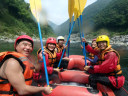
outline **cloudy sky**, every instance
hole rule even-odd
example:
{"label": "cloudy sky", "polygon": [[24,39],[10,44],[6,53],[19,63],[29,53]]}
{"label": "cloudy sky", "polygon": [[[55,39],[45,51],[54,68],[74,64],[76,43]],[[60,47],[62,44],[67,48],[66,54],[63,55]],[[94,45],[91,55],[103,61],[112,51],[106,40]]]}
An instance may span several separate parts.
{"label": "cloudy sky", "polygon": [[[47,14],[47,19],[58,25],[62,23],[68,19],[69,18],[68,13],[68,0],[42,0],[42,7],[45,11]],[[97,1],[98,0],[87,0],[87,3],[85,7],[86,7],[91,4]],[[29,2],[29,0],[24,0],[27,2]]]}

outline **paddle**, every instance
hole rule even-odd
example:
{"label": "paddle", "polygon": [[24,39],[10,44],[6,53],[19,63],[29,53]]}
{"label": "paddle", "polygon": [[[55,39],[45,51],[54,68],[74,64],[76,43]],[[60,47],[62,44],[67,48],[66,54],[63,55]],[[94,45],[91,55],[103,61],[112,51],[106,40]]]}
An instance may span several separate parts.
{"label": "paddle", "polygon": [[[81,26],[80,27],[82,28],[80,28],[82,31],[82,38],[84,38],[83,27],[82,17],[82,13],[86,4],[87,0],[75,0],[76,6],[77,4],[78,12],[78,18],[80,15],[80,20],[81,24],[80,22]],[[85,67],[87,65],[86,58],[86,52],[85,47],[85,43],[83,43],[84,50],[83,51],[85,58]]]}
{"label": "paddle", "polygon": [[37,21],[38,25],[38,28],[40,40],[42,52],[43,61],[44,63],[45,74],[46,78],[47,86],[49,86],[49,82],[47,68],[46,64],[45,55],[43,53],[44,50],[43,45],[42,38],[41,29],[40,25],[39,18],[40,13],[42,10],[41,0],[30,0],[30,8],[33,15]]}
{"label": "paddle", "polygon": [[[69,33],[65,46],[67,46],[67,44],[69,40],[71,34],[74,26],[75,24],[75,22],[77,18],[77,16],[75,16],[77,14],[74,14],[74,19],[74,20]],[[65,48],[62,53],[62,55],[57,68],[59,69],[61,63],[65,50]],[[75,6],[73,9],[74,11]],[[74,4],[76,3],[71,3]],[[74,1],[75,0],[73,0],[73,1]]]}
{"label": "paddle", "polygon": [[[83,46],[81,33],[81,30],[79,22],[79,14],[80,16],[79,7],[78,0],[75,0],[75,4],[74,13],[76,17],[74,18],[77,18],[79,31],[80,31],[80,35],[81,45]],[[83,48],[82,51],[83,52]],[[85,53],[83,53],[83,54],[84,54]]]}
{"label": "paddle", "polygon": [[[74,11],[74,0],[68,0],[68,10],[70,22],[69,25],[69,34],[70,32],[71,26],[71,22]],[[68,42],[68,56],[69,58],[70,45],[70,39]]]}

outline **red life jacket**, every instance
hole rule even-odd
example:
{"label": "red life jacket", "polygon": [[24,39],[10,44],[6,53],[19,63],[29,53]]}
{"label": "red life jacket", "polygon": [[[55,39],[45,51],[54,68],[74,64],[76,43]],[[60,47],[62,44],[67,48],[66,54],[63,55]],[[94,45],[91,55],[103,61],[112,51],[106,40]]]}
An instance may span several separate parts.
{"label": "red life jacket", "polygon": [[98,63],[99,65],[102,64],[102,63],[104,60],[105,53],[106,54],[109,52],[115,52],[118,57],[118,60],[116,68],[113,72],[112,72],[107,75],[121,75],[122,73],[121,67],[119,63],[120,59],[120,57],[119,53],[115,50],[110,47],[112,46],[110,46],[103,51],[102,52],[98,60]]}
{"label": "red life jacket", "polygon": [[[32,64],[27,57],[19,53],[15,52],[1,52],[0,55],[0,67],[3,65],[4,61],[5,61],[10,58],[13,58],[17,60],[23,69],[23,73],[25,80],[26,85],[31,85],[32,81],[33,69],[33,65]],[[17,92],[16,91],[9,82],[8,79],[3,79],[5,78],[0,77],[0,96],[19,96]]]}

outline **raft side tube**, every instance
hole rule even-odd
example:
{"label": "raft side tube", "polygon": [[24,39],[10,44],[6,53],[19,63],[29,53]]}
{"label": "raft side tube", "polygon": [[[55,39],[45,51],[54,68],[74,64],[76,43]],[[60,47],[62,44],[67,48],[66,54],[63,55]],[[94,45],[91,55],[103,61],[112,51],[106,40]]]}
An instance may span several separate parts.
{"label": "raft side tube", "polygon": [[59,85],[57,86],[53,89],[51,94],[47,95],[46,95],[43,93],[42,92],[43,96],[102,96],[102,93],[100,91],[92,89],[94,91],[89,91],[92,90],[87,88],[81,87],[77,86],[79,87],[73,86],[69,86]]}
{"label": "raft side tube", "polygon": [[[69,70],[75,68],[81,70],[83,70],[84,72],[85,60],[81,58],[71,58],[68,64],[67,70],[68,68]],[[87,63],[89,63],[88,59],[87,61],[86,59]]]}
{"label": "raft side tube", "polygon": [[76,71],[78,70],[74,71],[70,70],[66,70],[62,72],[59,72],[58,74],[60,81],[63,81],[74,82],[86,84],[90,83],[89,82],[88,79],[89,81],[89,74],[88,74],[83,71]]}

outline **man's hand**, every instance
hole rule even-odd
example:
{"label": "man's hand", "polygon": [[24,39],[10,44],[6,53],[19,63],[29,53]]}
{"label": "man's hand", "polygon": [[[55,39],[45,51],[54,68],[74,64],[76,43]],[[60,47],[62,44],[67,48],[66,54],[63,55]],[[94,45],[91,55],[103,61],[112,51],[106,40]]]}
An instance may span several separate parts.
{"label": "man's hand", "polygon": [[51,92],[52,87],[44,87],[44,91],[43,92],[47,95],[51,93],[52,91]]}
{"label": "man's hand", "polygon": [[60,72],[60,69],[56,68],[54,68],[53,71],[58,72]]}
{"label": "man's hand", "polygon": [[86,39],[84,38],[82,38],[82,42],[85,42],[86,44]]}
{"label": "man's hand", "polygon": [[64,46],[66,45],[63,45],[65,49],[69,46],[68,45]]}
{"label": "man's hand", "polygon": [[84,69],[86,71],[88,71],[90,67],[91,66],[85,66]]}
{"label": "man's hand", "polygon": [[81,45],[82,50],[83,48],[83,46]]}
{"label": "man's hand", "polygon": [[[42,52],[42,50],[38,55],[38,59],[39,61],[43,61]],[[47,52],[43,51],[43,54],[46,55],[46,53]]]}

